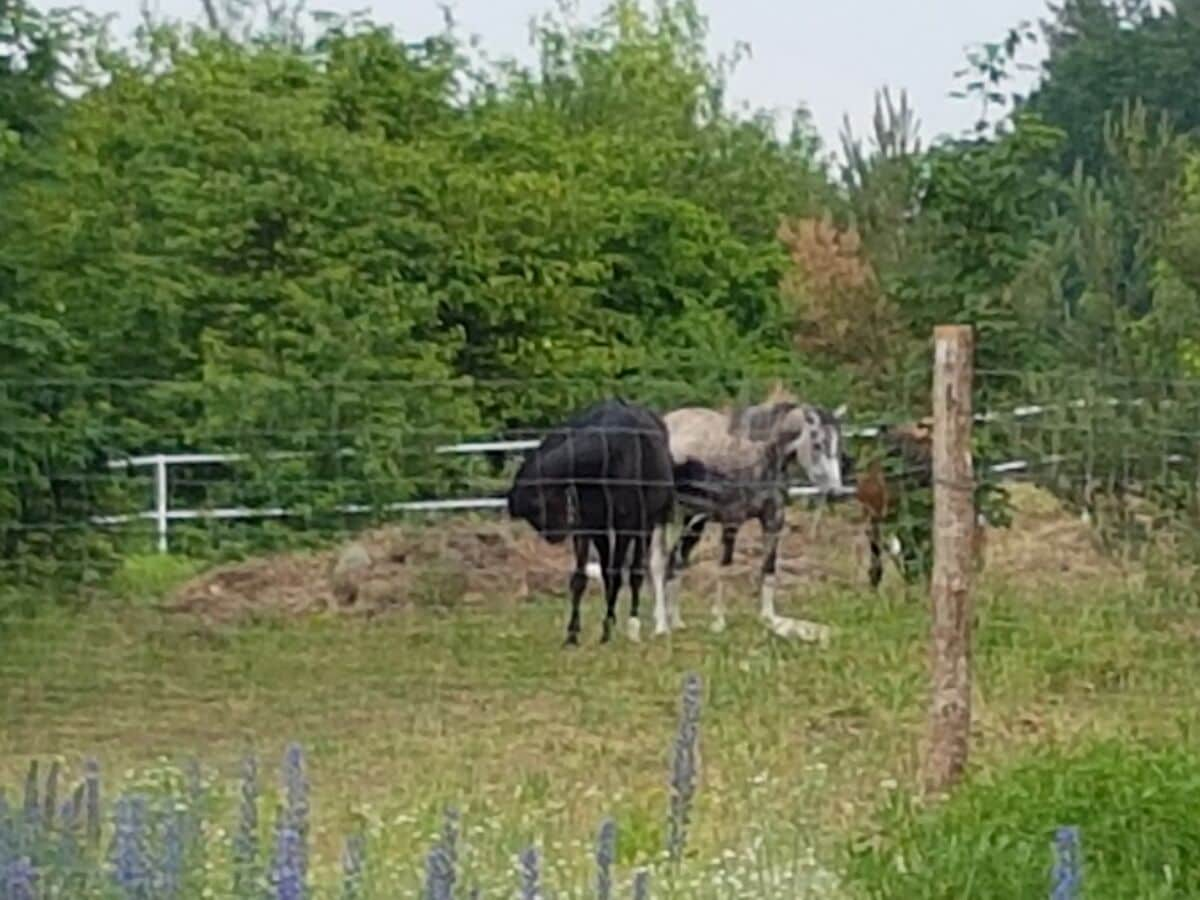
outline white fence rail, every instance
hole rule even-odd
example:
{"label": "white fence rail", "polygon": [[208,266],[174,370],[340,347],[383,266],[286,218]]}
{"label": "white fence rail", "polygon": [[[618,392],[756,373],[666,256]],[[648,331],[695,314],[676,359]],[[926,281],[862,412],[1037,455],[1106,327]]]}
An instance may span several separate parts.
{"label": "white fence rail", "polygon": [[[93,525],[114,526],[140,520],[154,521],[157,547],[160,553],[168,553],[170,523],[175,521],[211,519],[222,520],[285,518],[299,515],[298,511],[277,507],[252,508],[234,507],[203,509],[177,509],[170,506],[170,470],[173,466],[207,464],[231,465],[250,459],[246,453],[178,453],[142,455],[108,461],[111,470],[151,469],[153,473],[154,503],[151,509],[127,514],[92,517]],[[505,499],[497,497],[471,497],[401,502],[375,507],[358,504],[349,504],[336,507],[336,511],[346,514],[363,514],[373,512],[448,512],[505,508]],[[487,453],[513,453],[535,448],[540,441],[533,439],[453,443],[437,447],[437,454],[467,455]],[[1001,412],[986,412],[975,415],[976,422],[985,423],[1004,418],[1022,419],[1037,416],[1056,408],[1052,405],[1029,404]],[[993,474],[1013,476],[1028,470],[1030,463],[1025,460],[1011,460],[988,467]],[[872,425],[847,428],[844,432],[847,437],[874,437],[880,433],[881,426]],[[791,497],[815,496],[820,491],[808,485],[795,484],[788,489]],[[295,452],[283,452],[269,455],[274,459],[299,458],[306,454]],[[1065,405],[1076,408],[1086,406],[1088,401],[1076,400]],[[842,492],[846,496],[854,495],[853,487],[849,486]],[[354,451],[346,449],[343,454],[352,455]],[[1051,458],[1042,462],[1053,463],[1057,459]],[[1114,406],[1120,401],[1105,401]]]}

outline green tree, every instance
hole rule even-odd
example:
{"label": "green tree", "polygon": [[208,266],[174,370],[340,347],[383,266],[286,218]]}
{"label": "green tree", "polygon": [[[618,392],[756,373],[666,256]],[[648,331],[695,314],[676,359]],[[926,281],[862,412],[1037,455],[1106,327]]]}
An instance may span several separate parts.
{"label": "green tree", "polygon": [[1044,31],[1049,51],[1039,84],[1022,104],[1024,109],[1065,132],[1060,168],[1069,173],[1078,159],[1088,174],[1096,174],[1106,158],[1105,117],[1118,114],[1123,104],[1141,100],[1154,117],[1166,112],[1175,130],[1192,135],[1200,125],[1200,2],[1183,0],[1172,4],[1156,4],[1148,0],[1064,0]]}

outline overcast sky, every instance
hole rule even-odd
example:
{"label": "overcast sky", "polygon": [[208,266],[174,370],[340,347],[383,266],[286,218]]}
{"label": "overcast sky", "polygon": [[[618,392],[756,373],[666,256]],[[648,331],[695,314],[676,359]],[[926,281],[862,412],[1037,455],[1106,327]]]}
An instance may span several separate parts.
{"label": "overcast sky", "polygon": [[[848,113],[857,133],[864,134],[869,126],[875,90],[887,84],[894,92],[907,88],[921,123],[921,135],[926,142],[942,133],[961,131],[972,123],[975,111],[968,103],[947,96],[954,86],[953,73],[963,65],[968,45],[1002,39],[1008,28],[1023,19],[1036,20],[1046,15],[1046,0],[698,0],[709,20],[712,51],[730,51],[739,40],[750,44],[752,57],[743,61],[731,86],[733,99],[784,111],[802,102],[808,106],[827,147],[835,147],[843,115]],[[553,0],[455,0],[451,4],[463,32],[478,34],[489,57],[512,55],[529,60],[529,24],[531,17],[550,8]],[[308,8],[341,11],[368,9],[375,19],[392,23],[406,37],[421,37],[442,26],[437,0],[309,0]],[[81,0],[83,5],[99,13],[117,13],[117,31],[126,33],[137,24],[142,0]],[[200,0],[150,0],[161,14],[171,18],[197,19],[202,8]],[[577,0],[582,15],[591,16],[605,5],[604,0]],[[1027,59],[1034,63],[1041,57],[1035,50]]]}

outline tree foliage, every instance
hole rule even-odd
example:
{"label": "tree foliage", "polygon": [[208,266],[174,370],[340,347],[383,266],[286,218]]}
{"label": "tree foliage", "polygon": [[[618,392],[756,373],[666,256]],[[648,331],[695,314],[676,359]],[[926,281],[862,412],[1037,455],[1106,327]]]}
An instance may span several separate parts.
{"label": "tree foliage", "polygon": [[[780,378],[801,394],[894,419],[926,413],[929,329],[942,321],[976,325],[985,403],[1025,402],[1028,383],[991,374],[1033,370],[1165,379],[1198,373],[1200,190],[1187,69],[1197,10],[1191,2],[1158,12],[1145,3],[1067,0],[1045,33],[1050,55],[1032,95],[1014,99],[1007,83],[1034,32],[1023,23],[969,53],[961,92],[981,113],[967,135],[926,145],[908,96],[880,92],[869,137],[843,133],[840,166],[828,167],[802,107],[783,136],[767,112],[732,110],[726,85],[739,56],[711,56],[704,19],[691,0],[616,0],[590,23],[561,10],[537,20],[533,65],[477,63],[454,25],[414,42],[364,17],[327,18],[306,34],[294,4],[212,0],[199,27],[150,22],[120,51],[88,16],[0,0],[0,526],[6,554],[29,548],[101,558],[113,548],[80,523],[130,506],[130,484],[106,476],[105,460],[128,453],[228,449],[252,454],[246,477],[215,493],[182,484],[192,502],[289,505],[314,516],[452,490],[462,471],[431,449],[445,440],[543,426],[607,392],[658,404],[721,403]],[[1016,441],[1000,437],[980,452],[1010,452]]]}

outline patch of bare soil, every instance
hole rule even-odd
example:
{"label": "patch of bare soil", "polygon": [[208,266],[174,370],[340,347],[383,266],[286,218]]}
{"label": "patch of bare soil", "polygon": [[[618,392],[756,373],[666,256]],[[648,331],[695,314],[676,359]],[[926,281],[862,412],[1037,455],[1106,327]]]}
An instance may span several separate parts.
{"label": "patch of bare soil", "polygon": [[352,542],[333,550],[311,553],[288,553],[227,565],[208,571],[181,586],[167,599],[168,610],[199,615],[216,623],[330,611],[369,615],[392,609],[505,602],[560,590],[570,565],[570,544],[551,546],[528,528],[511,522],[454,519],[431,525],[394,526],[361,533]]}
{"label": "patch of bare soil", "polygon": [[[1011,485],[1013,522],[1008,528],[985,528],[982,537],[983,561],[981,579],[1034,586],[1063,580],[1114,579],[1128,574],[1119,559],[1102,553],[1090,525],[1066,511],[1055,497],[1037,487],[1019,483]],[[789,534],[780,553],[804,555],[808,565],[822,572],[824,581],[857,586],[866,585],[869,556],[863,521],[853,505],[848,504],[831,515],[802,510],[789,517]],[[897,577],[893,562],[885,558],[885,580]]]}
{"label": "patch of bare soil", "polygon": [[[168,609],[197,615],[215,622],[303,615],[327,611],[369,615],[401,608],[496,604],[564,591],[571,564],[570,544],[550,546],[523,523],[458,518],[429,524],[391,527],[365,532],[344,546],[324,552],[283,554],[215,568],[182,585],[167,601]],[[1067,578],[1111,578],[1121,574],[1120,563],[1099,553],[1087,524],[1063,512],[1055,500],[1035,489],[1017,485],[1013,527],[986,531],[984,577],[1039,584]],[[860,511],[852,504],[816,512],[798,504],[789,510],[789,523],[777,556],[780,591],[806,593],[830,586],[864,586],[867,582],[868,553]],[[728,604],[756,592],[762,557],[761,529],[755,522],[741,530],[732,566],[724,573]],[[684,579],[687,591],[705,596],[715,587],[719,571],[720,531],[712,525],[696,549]],[[644,601],[653,600],[648,583],[643,590]],[[897,578],[890,562],[884,578]]]}

